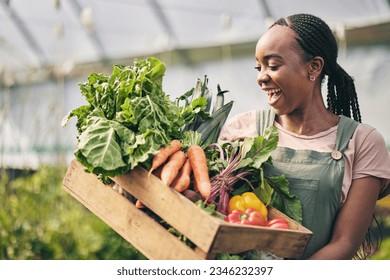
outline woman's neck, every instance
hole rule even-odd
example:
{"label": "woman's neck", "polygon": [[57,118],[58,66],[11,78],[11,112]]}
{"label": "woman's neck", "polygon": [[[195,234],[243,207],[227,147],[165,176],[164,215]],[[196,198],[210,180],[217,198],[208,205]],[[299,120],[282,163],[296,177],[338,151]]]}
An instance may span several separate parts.
{"label": "woman's neck", "polygon": [[324,107],[321,108],[314,108],[310,110],[295,111],[291,113],[284,115],[276,116],[276,121],[284,128],[296,134],[301,135],[305,135],[309,136],[314,135],[321,132],[329,129],[337,125],[340,118],[336,115],[330,112]]}

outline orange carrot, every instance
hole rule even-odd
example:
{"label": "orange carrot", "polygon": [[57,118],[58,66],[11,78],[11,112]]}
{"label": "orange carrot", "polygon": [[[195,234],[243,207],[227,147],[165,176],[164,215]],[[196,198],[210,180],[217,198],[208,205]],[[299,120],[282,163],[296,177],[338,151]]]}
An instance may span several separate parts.
{"label": "orange carrot", "polygon": [[209,176],[206,156],[203,148],[198,145],[191,145],[188,150],[188,158],[190,162],[193,171],[194,179],[194,184],[196,188],[202,196],[206,201],[209,197],[211,192],[211,184]]}
{"label": "orange carrot", "polygon": [[144,208],[145,207],[143,203],[138,199],[137,198],[135,205],[138,209]]}
{"label": "orange carrot", "polygon": [[156,155],[155,154],[152,161],[152,165],[149,171],[149,175],[157,168],[167,161],[168,158],[173,154],[179,150],[180,150],[181,146],[181,142],[180,141],[175,139],[176,140],[172,140],[168,146],[161,147]]}
{"label": "orange carrot", "polygon": [[163,164],[162,166],[160,166],[151,173],[160,179],[161,179],[161,173],[163,168]]}
{"label": "orange carrot", "polygon": [[174,180],[178,173],[185,163],[186,159],[186,155],[183,151],[179,150],[169,157],[168,161],[167,162],[164,166],[161,172],[161,180],[168,186],[170,186],[173,180]]}
{"label": "orange carrot", "polygon": [[172,187],[177,191],[180,192],[182,192],[187,189],[190,185],[190,176],[192,172],[192,168],[189,159],[187,159],[185,163],[181,169],[180,169],[179,173],[172,183],[171,186]]}

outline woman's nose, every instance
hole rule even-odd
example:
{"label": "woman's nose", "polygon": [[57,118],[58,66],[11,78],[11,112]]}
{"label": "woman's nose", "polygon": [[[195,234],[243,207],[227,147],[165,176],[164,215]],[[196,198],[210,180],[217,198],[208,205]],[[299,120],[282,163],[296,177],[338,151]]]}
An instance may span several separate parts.
{"label": "woman's nose", "polygon": [[267,74],[263,73],[259,73],[257,79],[258,84],[261,86],[264,84],[266,84],[270,79],[270,78]]}

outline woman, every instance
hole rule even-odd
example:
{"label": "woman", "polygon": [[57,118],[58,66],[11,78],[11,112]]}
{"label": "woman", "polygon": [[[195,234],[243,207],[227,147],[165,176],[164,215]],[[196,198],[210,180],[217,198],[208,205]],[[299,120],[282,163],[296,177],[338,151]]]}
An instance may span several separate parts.
{"label": "woman", "polygon": [[[303,225],[312,231],[313,235],[303,256],[304,259],[351,259],[356,255],[364,239],[372,219],[377,199],[388,195],[390,188],[390,157],[383,138],[374,128],[361,123],[361,117],[353,80],[337,63],[338,48],[335,37],[326,23],[317,17],[307,14],[297,14],[277,21],[267,30],[259,40],[256,47],[256,55],[257,83],[268,96],[268,103],[272,108],[271,112],[265,111],[253,111],[242,113],[230,119],[221,131],[220,137],[223,141],[246,137],[253,137],[262,133],[263,129],[273,124],[277,127],[279,134],[278,148],[272,155],[275,172],[285,174],[290,183],[290,190],[301,200],[303,209]],[[327,105],[325,106],[321,91],[321,84],[327,76]]]}

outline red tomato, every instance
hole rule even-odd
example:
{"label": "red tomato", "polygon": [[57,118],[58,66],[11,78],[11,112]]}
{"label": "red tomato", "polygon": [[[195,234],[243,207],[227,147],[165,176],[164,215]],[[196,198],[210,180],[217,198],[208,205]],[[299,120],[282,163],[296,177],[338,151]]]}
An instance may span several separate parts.
{"label": "red tomato", "polygon": [[286,223],[281,222],[277,222],[277,223],[272,224],[267,227],[273,228],[286,229],[288,229],[288,224]]}
{"label": "red tomato", "polygon": [[271,228],[277,228],[284,229],[288,229],[288,226],[287,221],[282,217],[278,217],[280,218],[275,218],[271,219],[266,222],[266,226],[270,227]]}
{"label": "red tomato", "polygon": [[287,223],[285,219],[286,218],[280,217],[276,217],[278,218],[273,218],[267,221],[266,225],[268,226],[273,224],[276,223]]}

